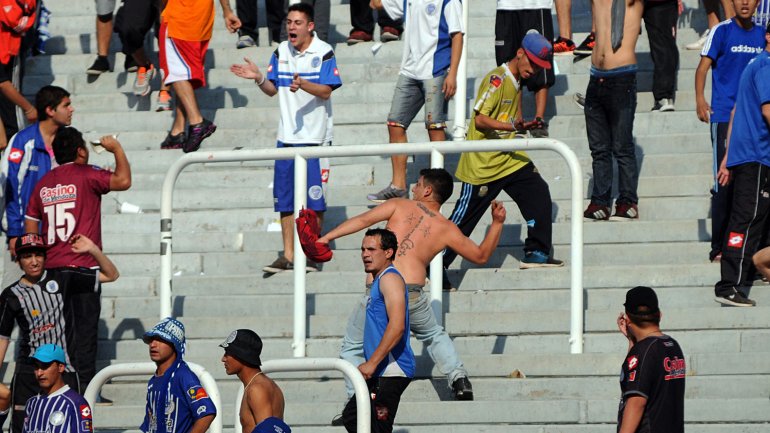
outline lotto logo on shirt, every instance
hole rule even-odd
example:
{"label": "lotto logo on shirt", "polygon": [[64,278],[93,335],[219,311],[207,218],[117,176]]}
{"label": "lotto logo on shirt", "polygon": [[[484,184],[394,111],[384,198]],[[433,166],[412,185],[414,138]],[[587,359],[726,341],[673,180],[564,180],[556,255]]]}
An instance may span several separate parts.
{"label": "lotto logo on shirt", "polygon": [[40,191],[40,195],[43,205],[47,205],[52,204],[66,202],[75,201],[77,197],[77,187],[73,184],[65,185],[57,184],[54,188],[43,187]]}
{"label": "lotto logo on shirt", "polygon": [[737,248],[742,248],[744,243],[744,234],[740,233],[732,232],[729,233],[728,241],[727,243],[728,247]]}
{"label": "lotto logo on shirt", "polygon": [[91,419],[92,415],[91,408],[87,405],[80,405],[80,413],[83,419]]}
{"label": "lotto logo on shirt", "polygon": [[10,153],[9,154],[8,160],[13,163],[20,163],[24,154],[23,150],[17,149],[12,149]]}
{"label": "lotto logo on shirt", "polygon": [[335,76],[339,76],[339,73],[338,68],[335,67],[333,71],[333,73]]}
{"label": "lotto logo on shirt", "polygon": [[638,360],[636,356],[632,356],[627,359],[627,366],[628,370],[632,370],[636,368],[638,364]]}

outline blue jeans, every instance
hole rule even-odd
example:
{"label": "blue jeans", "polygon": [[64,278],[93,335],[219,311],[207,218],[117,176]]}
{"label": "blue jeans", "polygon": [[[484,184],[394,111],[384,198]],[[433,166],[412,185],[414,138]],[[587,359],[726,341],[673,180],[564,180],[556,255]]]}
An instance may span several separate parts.
{"label": "blue jeans", "polygon": [[636,64],[631,67],[624,67],[613,70],[605,71],[592,68],[591,75],[586,94],[584,111],[589,148],[591,152],[593,173],[593,187],[591,197],[591,203],[610,207],[613,176],[613,157],[616,161],[618,168],[618,186],[619,194],[616,204],[638,204],[637,188],[638,184],[638,173],[633,136],[633,124],[637,99]]}
{"label": "blue jeans", "polygon": [[[459,358],[452,341],[444,329],[438,324],[431,308],[429,294],[422,290],[417,291],[412,289],[409,294],[409,310],[410,330],[419,341],[428,343],[427,350],[440,372],[447,375],[449,387],[458,378],[467,377],[467,372]],[[340,358],[345,360],[357,367],[365,361],[363,351],[363,338],[366,315],[366,307],[369,297],[368,293],[363,295],[360,301],[349,317],[340,352]],[[354,391],[350,383],[346,378],[346,388],[349,399],[354,395]]]}

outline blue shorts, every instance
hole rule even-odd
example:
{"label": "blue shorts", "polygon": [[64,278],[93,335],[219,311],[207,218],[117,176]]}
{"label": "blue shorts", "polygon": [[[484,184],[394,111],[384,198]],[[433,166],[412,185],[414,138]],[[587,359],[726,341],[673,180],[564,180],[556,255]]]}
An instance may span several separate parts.
{"label": "blue shorts", "polygon": [[[294,159],[289,160],[276,160],[274,170],[273,192],[274,200],[274,210],[277,212],[294,212]],[[307,208],[317,211],[326,211],[326,202],[322,185],[322,179],[319,159],[307,159]],[[290,147],[302,147],[315,146],[317,145],[297,144],[292,144],[286,145],[280,141],[277,141],[277,148]]]}
{"label": "blue shorts", "polygon": [[445,98],[442,89],[446,73],[427,80],[416,80],[399,74],[387,122],[389,126],[396,126],[407,129],[420,110],[424,106],[424,121],[426,129],[430,130],[445,129],[447,120],[448,102]]}

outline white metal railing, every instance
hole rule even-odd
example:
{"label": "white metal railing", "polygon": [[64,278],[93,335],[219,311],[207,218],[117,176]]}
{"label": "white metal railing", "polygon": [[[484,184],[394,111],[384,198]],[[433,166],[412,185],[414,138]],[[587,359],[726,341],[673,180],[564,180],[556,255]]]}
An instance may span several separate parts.
{"label": "white metal railing", "polygon": [[463,37],[463,47],[457,73],[457,88],[454,97],[455,108],[454,121],[454,126],[452,134],[456,140],[460,140],[464,139],[466,132],[466,126],[467,82],[467,51],[469,15],[469,0],[462,1],[463,15],[462,17],[465,33]]}
{"label": "white metal railing", "polygon": [[[443,167],[443,154],[478,151],[548,150],[558,152],[565,160],[570,170],[571,182],[571,294],[570,353],[583,353],[583,272],[582,169],[574,152],[565,143],[552,139],[541,138],[537,139],[519,139],[443,142],[340,146],[320,146],[297,148],[219,151],[200,151],[183,155],[168,168],[162,189],[160,215],[161,236],[160,245],[160,319],[172,316],[171,299],[172,275],[172,207],[175,182],[184,168],[192,164],[295,159],[294,209],[296,217],[301,208],[306,205],[306,158],[353,156],[383,156],[397,154],[431,154],[431,167]],[[305,280],[306,260],[295,232],[294,241],[294,336],[292,345],[295,357],[305,357],[306,323],[306,291]],[[442,290],[441,256],[437,256],[431,263],[430,290],[432,305],[439,310],[437,317],[441,317]]]}
{"label": "white metal railing", "polygon": [[[104,384],[112,378],[122,376],[149,376],[155,373],[157,366],[151,362],[145,363],[127,363],[110,365],[100,370],[93,378],[89,384],[84,394],[86,400],[92,408],[95,406],[99,392]],[[222,433],[223,429],[223,424],[222,419],[224,412],[221,402],[221,396],[216,382],[210,373],[201,366],[195,363],[187,362],[188,366],[198,377],[217,410],[217,415],[214,419],[208,431],[211,433]],[[93,431],[99,431],[95,427]]]}
{"label": "white metal railing", "polygon": [[[283,372],[312,371],[338,370],[351,380],[355,391],[357,414],[357,433],[371,433],[371,411],[369,391],[365,381],[358,369],[350,363],[344,360],[336,358],[297,358],[293,359],[280,359],[265,361],[260,368],[264,373]],[[234,427],[235,433],[242,433],[237,428],[240,424],[239,408],[243,397],[244,387],[239,387],[235,402]]]}

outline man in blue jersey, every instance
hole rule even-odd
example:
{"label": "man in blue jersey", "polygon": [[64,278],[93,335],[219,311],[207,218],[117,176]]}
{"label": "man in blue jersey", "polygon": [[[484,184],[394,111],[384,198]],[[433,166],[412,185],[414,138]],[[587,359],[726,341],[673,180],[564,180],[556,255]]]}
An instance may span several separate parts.
{"label": "man in blue jersey", "polygon": [[163,320],[143,335],[143,340],[149,347],[150,358],[157,366],[156,372],[148,383],[145,417],[140,429],[143,433],[205,433],[217,414],[215,406],[198,378],[183,359],[185,348],[185,333],[184,324],[170,317]]}
{"label": "man in blue jersey", "polygon": [[[712,239],[709,260],[715,262],[720,260],[726,226],[729,218],[730,203],[732,199],[732,186],[720,187],[716,179],[718,167],[725,154],[725,144],[731,112],[734,106],[740,76],[748,62],[764,49],[764,28],[753,25],[752,16],[757,7],[757,0],[733,0],[736,16],[718,24],[711,29],[701,54],[701,59],[695,74],[696,112],[699,119],[703,122],[710,122],[711,136],[714,160],[713,165],[714,183],[711,193]],[[712,95],[711,106],[707,103],[704,92],[708,70],[712,71]]]}
{"label": "man in blue jersey", "polygon": [[[262,73],[258,67],[247,58],[245,64],[233,65],[230,70],[239,77],[254,80],[262,92],[269,96],[279,96],[280,118],[277,141],[277,148],[318,146],[332,141],[332,111],[331,96],[333,91],[342,85],[334,53],[331,46],[316,36],[313,7],[307,4],[300,3],[289,6],[286,22],[288,41],[282,42],[272,55],[266,74]],[[272,263],[262,269],[270,274],[293,270],[294,196],[294,160],[277,160],[275,164],[273,190],[275,211],[280,214],[284,255],[279,257]],[[322,182],[322,171],[318,158],[307,159],[307,207],[317,212],[320,220],[327,207]],[[308,262],[308,271],[316,271],[315,264]]]}
{"label": "man in blue jersey", "polygon": [[[424,105],[424,122],[430,141],[444,141],[449,100],[455,95],[457,84],[457,72],[463,45],[462,5],[460,0],[371,0],[372,8],[383,9],[394,20],[402,19],[404,26],[404,46],[401,65],[387,122],[390,143],[407,143],[407,128]],[[391,159],[392,167],[392,178],[390,184],[377,193],[366,195],[370,201],[381,203],[392,198],[409,198],[406,186],[407,155],[393,155]]]}
{"label": "man in blue jersey", "polygon": [[734,189],[729,220],[722,252],[721,267],[721,279],[715,286],[715,301],[725,305],[743,307],[756,306],[755,302],[747,297],[754,275],[752,257],[767,235],[770,210],[770,117],[770,24],[765,32],[765,50],[748,63],[740,78],[735,106],[728,129],[729,138],[726,144],[726,156],[721,162],[717,178],[722,187],[732,180]]}
{"label": "man in blue jersey", "polygon": [[6,287],[22,276],[13,263],[15,259],[15,239],[25,233],[25,212],[36,183],[55,166],[52,144],[57,131],[62,127],[70,125],[74,110],[71,104],[70,95],[65,89],[54,86],[43,86],[35,96],[35,104],[38,114],[38,121],[15,134],[3,154],[0,179],[3,189],[0,193],[4,199],[0,206],[5,208],[7,223],[7,238],[10,255],[5,257],[5,271],[2,281],[2,287]]}
{"label": "man in blue jersey", "polygon": [[93,429],[91,408],[83,397],[64,383],[63,376],[66,364],[64,350],[56,344],[47,344],[38,348],[32,356],[35,364],[35,373],[41,392],[27,401],[23,432],[28,433],[44,432],[49,433],[91,433]]}
{"label": "man in blue jersey", "polygon": [[[371,413],[372,431],[376,433],[391,433],[401,396],[414,376],[415,370],[415,361],[409,339],[409,321],[407,293],[404,279],[393,265],[393,259],[399,244],[394,233],[386,229],[370,229],[365,234],[361,248],[361,256],[365,270],[373,279],[370,292],[370,298],[366,308],[366,319],[364,331],[364,354],[366,361],[357,367],[366,380],[371,397],[372,409]],[[358,430],[355,395],[344,408],[342,417],[347,431],[353,433]]]}

